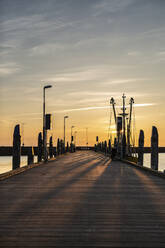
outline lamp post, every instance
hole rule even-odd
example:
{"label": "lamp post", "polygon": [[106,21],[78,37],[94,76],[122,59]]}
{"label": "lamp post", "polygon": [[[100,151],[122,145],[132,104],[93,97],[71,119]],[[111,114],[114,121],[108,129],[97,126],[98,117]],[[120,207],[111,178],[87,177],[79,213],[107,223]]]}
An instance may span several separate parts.
{"label": "lamp post", "polygon": [[46,127],[45,112],[45,90],[52,87],[52,85],[47,85],[43,87],[43,155],[44,161],[47,161],[47,132]]}
{"label": "lamp post", "polygon": [[66,116],[64,116],[64,150],[65,148],[65,120],[70,117]]}

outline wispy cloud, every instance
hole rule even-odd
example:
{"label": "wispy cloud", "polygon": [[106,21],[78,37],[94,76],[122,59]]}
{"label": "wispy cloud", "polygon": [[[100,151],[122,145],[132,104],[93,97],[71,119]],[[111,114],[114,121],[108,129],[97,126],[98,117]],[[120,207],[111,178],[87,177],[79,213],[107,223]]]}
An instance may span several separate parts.
{"label": "wispy cloud", "polygon": [[8,76],[8,75],[16,73],[20,71],[21,69],[21,68],[18,64],[14,63],[6,63],[4,64],[0,64],[0,76]]}
{"label": "wispy cloud", "polygon": [[95,11],[93,15],[96,16],[98,16],[108,12],[110,13],[114,13],[120,11],[124,9],[134,2],[134,0],[116,0],[114,1],[104,0],[100,2],[95,5],[94,8]]}
{"label": "wispy cloud", "polygon": [[125,79],[116,79],[108,82],[108,84],[120,84],[133,83],[141,81],[151,80],[148,78],[127,78]]}
{"label": "wispy cloud", "polygon": [[[67,109],[59,111],[56,112],[59,113],[64,113],[68,112],[83,111],[96,110],[103,109],[107,109],[111,107],[109,106],[93,106],[91,107],[76,108],[74,109]],[[157,104],[153,103],[143,103],[141,104],[134,104],[134,107],[147,107],[152,106]],[[121,106],[116,106],[117,109],[121,109],[122,106],[120,105]],[[129,105],[125,106],[128,107],[129,107]]]}
{"label": "wispy cloud", "polygon": [[59,82],[76,82],[85,81],[98,80],[107,78],[110,73],[110,72],[105,65],[105,67],[101,66],[100,66],[95,67],[83,68],[77,71],[78,70],[73,71],[73,72],[57,74],[55,77],[51,77],[44,80]]}
{"label": "wispy cloud", "polygon": [[128,56],[133,56],[133,57],[141,55],[141,52],[137,51],[129,51],[128,54]]}
{"label": "wispy cloud", "polygon": [[57,50],[61,50],[65,48],[62,44],[58,43],[45,43],[47,44],[43,44],[41,45],[35,46],[29,49],[29,54],[27,55],[31,56],[42,55],[42,56],[47,55],[51,55],[51,54],[56,52]]}
{"label": "wispy cloud", "polygon": [[4,32],[23,31],[27,32],[28,29],[33,30],[36,32],[43,30],[41,31],[59,30],[57,29],[65,28],[69,26],[71,26],[74,24],[71,22],[67,22],[61,17],[54,20],[49,19],[46,19],[46,16],[42,15],[38,14],[40,15],[32,15],[24,17],[16,17],[12,19],[6,20],[1,23],[2,27],[2,29],[0,29],[0,32]]}
{"label": "wispy cloud", "polygon": [[[61,83],[72,83],[85,81],[84,82],[94,81],[103,85],[108,84],[120,84],[135,83],[137,82],[150,80],[150,78],[121,78],[117,79],[111,74],[113,74],[117,71],[115,71],[116,67],[114,66],[109,66],[109,67],[105,65],[105,66],[100,65],[100,66],[85,68],[84,68],[70,72],[67,73],[67,72],[60,73],[53,77],[49,77],[44,80],[47,81]],[[112,80],[114,79],[111,80],[112,76],[113,77],[116,79]]]}
{"label": "wispy cloud", "polygon": [[[111,97],[115,97],[116,99],[120,99],[121,97],[121,92],[117,91],[94,91],[90,90],[88,91],[79,91],[71,92],[67,93],[67,95],[73,97],[77,97],[85,99],[84,97],[88,97],[88,99],[92,99],[92,97],[95,97],[96,100],[96,96],[99,101],[100,97],[107,97],[110,99]],[[127,97],[128,99],[130,96],[139,97],[144,97],[149,95],[147,93],[135,92],[128,92]],[[103,99],[106,100],[105,98]],[[123,93],[125,93],[124,91]]]}

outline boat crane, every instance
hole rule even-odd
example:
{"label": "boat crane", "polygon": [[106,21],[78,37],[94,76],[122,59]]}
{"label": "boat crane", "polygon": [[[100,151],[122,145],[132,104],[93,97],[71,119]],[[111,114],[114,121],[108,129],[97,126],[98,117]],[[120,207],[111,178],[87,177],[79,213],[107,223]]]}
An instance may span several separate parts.
{"label": "boat crane", "polygon": [[[130,155],[130,142],[131,130],[132,112],[132,107],[135,99],[131,98],[129,103],[130,105],[130,110],[129,114],[127,112],[126,114],[126,110],[125,101],[126,97],[124,93],[122,97],[123,99],[123,105],[121,109],[123,111],[117,116],[116,117],[115,101],[113,97],[110,100],[110,104],[112,105],[114,116],[116,126],[117,136],[117,153],[121,156],[119,157],[123,158],[127,155]],[[129,116],[127,119],[128,121],[126,129],[126,117],[129,115]],[[127,134],[126,136],[126,132],[127,130]],[[127,140],[126,138],[127,136]]]}
{"label": "boat crane", "polygon": [[130,144],[131,130],[132,115],[132,108],[134,103],[134,99],[132,98],[131,98],[129,103],[130,105],[129,121],[128,123],[127,130],[127,139],[128,149],[128,153],[130,153]]}

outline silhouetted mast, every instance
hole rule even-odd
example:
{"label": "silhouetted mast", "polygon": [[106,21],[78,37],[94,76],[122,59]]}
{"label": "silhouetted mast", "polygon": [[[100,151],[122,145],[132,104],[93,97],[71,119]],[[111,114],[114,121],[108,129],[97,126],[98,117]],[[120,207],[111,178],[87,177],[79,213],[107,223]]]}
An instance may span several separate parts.
{"label": "silhouetted mast", "polygon": [[116,104],[113,97],[112,97],[110,101],[110,104],[112,104],[114,114],[115,124],[116,122],[116,115],[115,104]]}
{"label": "silhouetted mast", "polygon": [[134,102],[134,100],[132,97],[130,100],[130,109],[129,118],[127,118],[128,121],[127,126],[127,143],[126,141],[126,116],[128,116],[128,113],[126,113],[126,106],[125,101],[126,97],[124,93],[122,97],[123,99],[123,105],[121,109],[122,111],[123,112],[118,115],[120,116],[116,116],[115,106],[115,102],[114,98],[111,98],[110,103],[111,104],[112,104],[114,115],[115,122],[116,126],[118,142],[117,148],[118,146],[118,154],[120,154],[121,158],[125,157],[126,153],[127,153],[126,148],[127,146],[128,148],[128,154],[130,150],[130,135],[132,116],[132,106]]}
{"label": "silhouetted mast", "polygon": [[127,128],[127,138],[128,148],[128,152],[130,152],[130,143],[131,129],[132,114],[132,109],[134,101],[133,97],[132,99],[131,97],[129,104],[130,104],[130,108],[129,121]]}

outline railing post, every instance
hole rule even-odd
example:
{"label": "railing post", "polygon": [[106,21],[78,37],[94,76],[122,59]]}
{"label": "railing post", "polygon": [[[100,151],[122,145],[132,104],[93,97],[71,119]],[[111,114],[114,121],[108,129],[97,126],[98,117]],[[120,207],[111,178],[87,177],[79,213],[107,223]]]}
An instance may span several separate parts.
{"label": "railing post", "polygon": [[151,146],[151,168],[155,170],[158,170],[158,132],[156,127],[154,125],[152,128]]}
{"label": "railing post", "polygon": [[58,148],[54,147],[53,152],[54,157],[58,156],[57,155],[57,149]]}
{"label": "railing post", "polygon": [[69,143],[67,141],[67,149],[66,149],[68,153],[69,151]]}
{"label": "railing post", "polygon": [[58,137],[57,144],[57,155],[61,154],[60,153],[60,142]]}
{"label": "railing post", "polygon": [[28,165],[34,163],[34,151],[33,147],[30,147],[28,153]]}
{"label": "railing post", "polygon": [[63,154],[63,142],[61,138],[60,143],[60,154]]}
{"label": "railing post", "polygon": [[51,159],[53,156],[53,144],[52,135],[49,140],[49,155]]}
{"label": "railing post", "polygon": [[13,170],[19,168],[20,166],[21,149],[21,141],[20,130],[20,126],[18,125],[16,125],[14,130],[13,139],[13,149],[12,164],[12,168]]}
{"label": "railing post", "polygon": [[107,141],[105,141],[104,144],[104,149],[105,151],[104,150],[106,156],[107,154]]}
{"label": "railing post", "polygon": [[38,162],[41,162],[42,158],[42,144],[43,146],[42,139],[42,133],[40,132],[38,136]]}
{"label": "railing post", "polygon": [[108,153],[111,154],[112,149],[111,144],[111,140],[109,138],[108,147]]}
{"label": "railing post", "polygon": [[142,166],[143,166],[143,160],[144,146],[144,131],[142,130],[140,130],[139,138],[138,149],[138,164]]}
{"label": "railing post", "polygon": [[104,149],[104,143],[102,141],[101,146],[101,150],[103,153]]}

